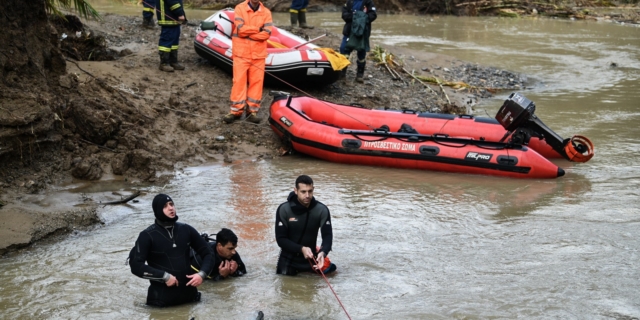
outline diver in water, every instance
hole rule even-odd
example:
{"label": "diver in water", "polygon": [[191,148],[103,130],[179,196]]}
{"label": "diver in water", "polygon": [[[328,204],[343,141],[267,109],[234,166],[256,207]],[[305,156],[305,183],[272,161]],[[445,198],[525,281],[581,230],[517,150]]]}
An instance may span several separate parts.
{"label": "diver in water", "polygon": [[[330,273],[336,270],[336,265],[330,262],[327,255],[331,250],[333,238],[330,214],[329,209],[313,197],[314,186],[313,181],[309,176],[301,175],[296,179],[294,190],[290,194],[285,202],[277,208],[275,231],[277,244],[281,249],[276,272],[285,275],[295,275],[299,272],[311,272],[320,270],[325,274]],[[316,247],[316,241],[319,230],[322,236],[322,243],[321,247]]]}
{"label": "diver in water", "polygon": [[[153,199],[152,206],[156,222],[140,233],[134,247],[131,251],[129,256],[131,272],[137,276],[150,281],[146,304],[154,306],[163,307],[200,301],[201,296],[196,287],[200,285],[207,274],[211,272],[213,265],[213,254],[208,244],[193,227],[187,224],[177,222],[178,218],[173,200],[167,195],[159,194]],[[201,270],[197,273],[190,268],[190,252],[192,248],[202,259]]]}
{"label": "diver in water", "polygon": [[[208,274],[207,279],[218,281],[230,277],[236,277],[241,276],[247,273],[245,265],[236,250],[238,243],[238,238],[232,230],[223,227],[216,235],[215,240],[210,239],[207,234],[202,234],[203,238],[210,241],[209,244],[212,249],[214,258],[212,272]],[[193,250],[191,252],[191,265],[195,270],[199,270],[203,264],[202,258]]]}

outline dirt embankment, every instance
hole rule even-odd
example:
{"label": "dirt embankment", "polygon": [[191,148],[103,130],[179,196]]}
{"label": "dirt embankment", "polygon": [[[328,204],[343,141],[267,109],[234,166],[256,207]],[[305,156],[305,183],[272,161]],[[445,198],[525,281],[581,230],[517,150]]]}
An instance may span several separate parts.
{"label": "dirt embankment", "polygon": [[[82,22],[73,16],[64,20],[48,19],[43,9],[43,0],[31,1],[7,0],[7,14],[0,16],[0,22],[9,27],[0,37],[0,155],[0,253],[23,246],[48,235],[72,230],[76,227],[96,223],[95,205],[87,204],[80,209],[55,209],[25,205],[23,195],[40,194],[51,186],[77,179],[86,180],[123,179],[134,185],[139,181],[165,183],[177,168],[211,162],[232,162],[237,160],[275,157],[282,153],[282,146],[265,121],[257,125],[242,120],[226,126],[220,119],[229,111],[228,99],[232,77],[195,54],[192,43],[197,20],[183,28],[178,59],[187,67],[183,72],[165,73],[158,70],[157,40],[160,28],[150,30],[141,28],[141,17],[127,17],[109,14],[101,21]],[[406,75],[394,82],[388,71],[369,57],[364,85],[355,83],[355,68],[350,68],[347,79],[322,88],[306,88],[305,93],[286,88],[296,95],[308,94],[318,98],[345,104],[357,103],[369,108],[410,109],[435,112],[468,113],[478,100],[491,95],[491,89],[500,88],[518,89],[524,86],[526,78],[511,72],[460,61],[453,58],[429,53],[397,51],[395,60],[408,70],[416,70],[416,74],[454,82],[461,81],[473,87],[465,90],[422,84]],[[337,49],[342,35],[330,34],[316,43],[321,46]],[[282,88],[265,88],[259,117],[268,118],[269,90]],[[313,38],[328,31],[316,28],[312,30],[292,30],[301,36]],[[402,74],[402,67],[395,67]]]}

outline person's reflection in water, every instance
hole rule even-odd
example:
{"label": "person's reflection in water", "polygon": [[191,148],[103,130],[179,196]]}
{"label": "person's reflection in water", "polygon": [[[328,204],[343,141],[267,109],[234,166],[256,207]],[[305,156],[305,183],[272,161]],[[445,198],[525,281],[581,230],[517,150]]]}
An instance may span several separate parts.
{"label": "person's reflection in water", "polygon": [[[232,184],[231,188],[232,192],[231,202],[236,216],[229,220],[231,229],[236,230],[238,237],[246,241],[260,241],[264,243],[269,240],[268,233],[269,225],[267,222],[267,202],[265,198],[261,184],[262,180],[262,174],[259,169],[259,164],[251,162],[246,162],[242,163],[237,163],[233,165],[230,177]],[[246,247],[250,247],[249,243]]]}

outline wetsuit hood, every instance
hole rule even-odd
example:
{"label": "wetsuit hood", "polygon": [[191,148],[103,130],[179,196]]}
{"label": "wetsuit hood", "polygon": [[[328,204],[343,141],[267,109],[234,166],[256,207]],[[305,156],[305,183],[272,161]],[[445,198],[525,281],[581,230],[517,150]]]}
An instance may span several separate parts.
{"label": "wetsuit hood", "polygon": [[315,197],[312,197],[310,204],[308,208],[303,205],[299,202],[298,198],[294,191],[293,192],[292,190],[287,199],[287,201],[291,203],[291,208],[294,214],[302,214],[315,207],[318,202],[316,201]]}
{"label": "wetsuit hood", "polygon": [[165,194],[159,194],[154,197],[152,203],[152,207],[157,221],[162,222],[159,224],[163,225],[169,223],[175,223],[178,219],[177,213],[174,218],[170,218],[165,215],[163,211],[165,204],[169,202],[173,202],[172,198]]}

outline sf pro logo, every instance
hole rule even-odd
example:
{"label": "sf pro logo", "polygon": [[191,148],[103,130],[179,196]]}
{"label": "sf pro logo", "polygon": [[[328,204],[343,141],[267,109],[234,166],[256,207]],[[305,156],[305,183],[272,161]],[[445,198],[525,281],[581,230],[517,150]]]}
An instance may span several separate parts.
{"label": "sf pro logo", "polygon": [[468,152],[465,158],[466,160],[470,160],[484,162],[489,162],[491,159],[492,158],[492,154],[487,154],[475,152]]}

